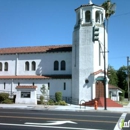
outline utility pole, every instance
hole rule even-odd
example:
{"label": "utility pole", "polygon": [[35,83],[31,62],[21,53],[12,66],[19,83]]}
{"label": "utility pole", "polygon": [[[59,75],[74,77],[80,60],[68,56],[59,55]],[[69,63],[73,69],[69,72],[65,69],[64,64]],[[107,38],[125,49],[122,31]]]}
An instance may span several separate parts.
{"label": "utility pole", "polygon": [[128,101],[130,101],[129,88],[129,63],[130,61],[128,55],[127,58],[127,76],[128,88]]}

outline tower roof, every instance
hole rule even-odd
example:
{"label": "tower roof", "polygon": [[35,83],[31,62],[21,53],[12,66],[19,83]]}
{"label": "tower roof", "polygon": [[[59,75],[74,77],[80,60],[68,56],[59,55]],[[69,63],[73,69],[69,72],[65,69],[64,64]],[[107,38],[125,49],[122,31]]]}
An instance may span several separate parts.
{"label": "tower roof", "polygon": [[75,9],[75,11],[82,7],[90,6],[94,6],[103,7],[99,5],[97,5],[92,3],[92,0],[89,0],[89,3],[87,4],[82,5],[79,7]]}

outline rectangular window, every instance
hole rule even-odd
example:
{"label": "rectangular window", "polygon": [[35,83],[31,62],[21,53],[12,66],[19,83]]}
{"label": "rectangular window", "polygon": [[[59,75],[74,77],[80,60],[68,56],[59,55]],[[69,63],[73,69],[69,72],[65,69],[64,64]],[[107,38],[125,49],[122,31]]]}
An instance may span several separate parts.
{"label": "rectangular window", "polygon": [[50,90],[50,83],[48,83],[48,90]]}
{"label": "rectangular window", "polygon": [[30,98],[31,96],[30,92],[21,92],[21,98]]}
{"label": "rectangular window", "polygon": [[66,83],[64,81],[64,90],[66,90]]}
{"label": "rectangular window", "polygon": [[20,82],[18,82],[18,86],[20,86]]}
{"label": "rectangular window", "polygon": [[4,90],[6,87],[6,83],[4,83]]}
{"label": "rectangular window", "polygon": [[34,86],[35,84],[33,81],[32,85]]}

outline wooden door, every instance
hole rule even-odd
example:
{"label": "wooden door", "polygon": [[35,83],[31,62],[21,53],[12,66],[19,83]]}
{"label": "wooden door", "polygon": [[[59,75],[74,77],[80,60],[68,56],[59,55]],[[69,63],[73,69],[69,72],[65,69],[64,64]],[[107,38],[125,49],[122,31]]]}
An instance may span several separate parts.
{"label": "wooden door", "polygon": [[103,81],[97,81],[96,84],[96,98],[104,97],[104,86]]}

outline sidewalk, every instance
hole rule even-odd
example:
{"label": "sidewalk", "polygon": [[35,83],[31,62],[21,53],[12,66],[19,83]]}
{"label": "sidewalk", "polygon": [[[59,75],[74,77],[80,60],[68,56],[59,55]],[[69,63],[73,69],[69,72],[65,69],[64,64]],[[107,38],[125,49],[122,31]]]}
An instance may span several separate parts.
{"label": "sidewalk", "polygon": [[61,106],[53,105],[55,106],[47,105],[49,106],[42,105],[38,105],[22,104],[0,104],[0,109],[18,109],[33,110],[46,110],[61,111],[78,111],[76,112],[80,111],[84,112],[87,111],[106,112],[116,112],[121,113],[125,112],[130,113],[130,102],[127,106],[121,107],[107,107],[107,110],[104,110],[104,107],[98,107],[97,111],[96,109],[95,111],[94,107],[82,106],[81,107],[78,105],[72,105],[68,104],[67,106]]}

